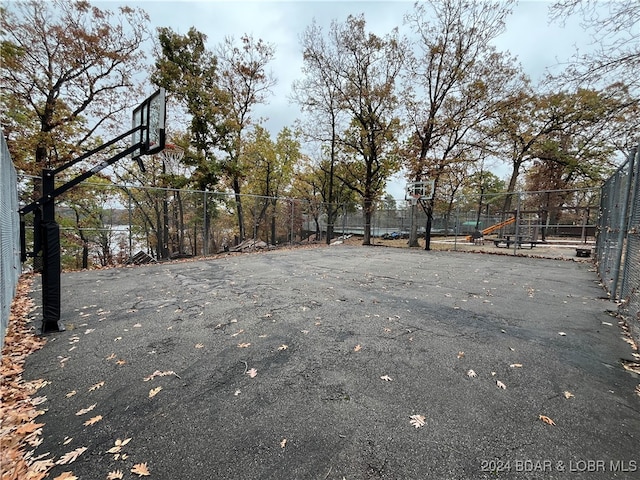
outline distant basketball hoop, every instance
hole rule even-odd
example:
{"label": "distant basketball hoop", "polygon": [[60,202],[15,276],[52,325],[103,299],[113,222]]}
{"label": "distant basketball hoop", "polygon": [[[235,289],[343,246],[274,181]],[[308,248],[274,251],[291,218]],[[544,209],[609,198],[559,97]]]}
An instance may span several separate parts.
{"label": "distant basketball hoop", "polygon": [[430,180],[426,181],[412,182],[407,184],[405,192],[405,200],[409,202],[414,206],[418,204],[419,201],[432,199],[435,185],[435,180]]}

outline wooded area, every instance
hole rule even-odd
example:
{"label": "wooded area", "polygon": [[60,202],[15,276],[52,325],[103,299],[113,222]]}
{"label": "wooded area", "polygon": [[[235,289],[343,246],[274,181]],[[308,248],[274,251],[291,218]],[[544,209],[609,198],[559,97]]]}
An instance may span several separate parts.
{"label": "wooded area", "polygon": [[[270,101],[275,80],[269,69],[278,47],[244,33],[209,48],[206,35],[192,27],[185,35],[164,26],[152,32],[143,9],[124,7],[112,12],[85,1],[30,1],[11,2],[2,12],[2,125],[16,167],[21,175],[39,175],[41,168],[59,166],[122,132],[149,82],[166,89],[169,97],[168,141],[185,153],[178,164],[160,154],[145,159],[146,173],[124,163],[88,186],[66,195],[59,204],[78,244],[103,246],[100,263],[110,262],[104,238],[84,236],[87,230],[108,231],[107,205],[115,197],[104,198],[99,183],[124,185],[117,210],[138,211],[140,228],[149,240],[145,248],[157,259],[194,252],[208,252],[258,236],[271,245],[298,237],[314,229],[294,225],[296,208],[311,220],[324,217],[323,236],[329,243],[339,216],[348,208],[362,215],[363,244],[370,244],[377,211],[385,206],[385,185],[395,173],[406,171],[408,181],[435,180],[435,193],[423,212],[406,205],[410,228],[409,244],[416,246],[422,214],[426,215],[425,236],[429,240],[435,213],[452,209],[457,198],[500,198],[496,211],[508,212],[514,209],[512,191],[588,190],[599,186],[617,167],[618,156],[638,141],[640,40],[637,28],[640,5],[631,1],[612,3],[607,18],[592,16],[597,1],[561,0],[550,9],[553,20],[560,22],[569,15],[581,15],[600,46],[592,56],[577,55],[562,74],[534,83],[508,51],[498,51],[492,41],[500,35],[514,2],[445,0],[416,3],[406,14],[406,23],[381,36],[369,32],[365,14],[334,20],[327,30],[314,23],[308,26],[300,40],[304,68],[291,88],[291,97],[301,108],[300,120],[276,133],[267,130],[255,110]],[[21,187],[25,202],[38,188],[38,181],[25,180]],[[499,178],[489,168],[497,162],[509,168],[508,178]],[[213,229],[221,211],[235,219]],[[561,211],[568,204],[559,200],[546,211]],[[145,54],[152,38],[157,44],[151,55]],[[483,207],[475,200],[470,212]]]}

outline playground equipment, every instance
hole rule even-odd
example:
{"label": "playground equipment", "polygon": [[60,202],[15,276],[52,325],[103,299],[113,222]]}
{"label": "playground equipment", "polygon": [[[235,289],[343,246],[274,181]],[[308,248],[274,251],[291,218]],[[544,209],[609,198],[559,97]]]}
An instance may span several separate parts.
{"label": "playground equipment", "polygon": [[[481,232],[483,236],[493,233],[493,232],[511,224],[516,221],[516,217],[511,217],[511,218],[488,227],[482,230]],[[468,235],[465,239],[469,242],[473,241],[473,235]]]}

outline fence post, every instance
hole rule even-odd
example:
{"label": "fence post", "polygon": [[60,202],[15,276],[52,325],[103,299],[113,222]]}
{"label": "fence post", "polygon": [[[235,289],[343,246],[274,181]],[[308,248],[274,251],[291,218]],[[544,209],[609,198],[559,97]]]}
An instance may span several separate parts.
{"label": "fence post", "polygon": [[618,248],[613,270],[613,282],[611,292],[611,299],[617,299],[617,290],[619,282],[620,267],[622,259],[623,249],[623,244],[627,231],[627,216],[631,191],[633,182],[635,159],[637,147],[634,147],[631,151],[629,155],[627,182],[624,194],[620,216],[619,229],[617,241]]}
{"label": "fence post", "polygon": [[129,248],[129,260],[133,259],[133,254],[132,250],[133,248],[132,225],[132,202],[131,193],[129,189],[127,189],[128,197],[128,226]]}
{"label": "fence post", "polygon": [[517,255],[518,240],[520,233],[520,226],[521,196],[521,192],[517,192],[517,202],[515,226],[514,250],[514,255]]}
{"label": "fence post", "polygon": [[203,254],[204,256],[208,255],[209,239],[209,225],[208,218],[207,195],[207,189],[205,188],[203,195]]}

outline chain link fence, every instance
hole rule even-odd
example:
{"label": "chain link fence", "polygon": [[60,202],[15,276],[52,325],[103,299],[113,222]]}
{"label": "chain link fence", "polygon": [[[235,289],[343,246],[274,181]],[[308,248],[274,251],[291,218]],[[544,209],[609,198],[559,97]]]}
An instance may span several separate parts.
{"label": "chain link fence", "polygon": [[596,251],[597,266],[599,275],[612,300],[619,301],[619,313],[625,317],[636,341],[640,340],[640,145],[630,152],[626,161],[604,184],[602,188],[600,212]]}
{"label": "chain link fence", "polygon": [[[127,263],[133,259],[150,261],[216,254],[220,252],[319,242],[331,241],[340,236],[362,236],[365,229],[362,207],[356,203],[333,204],[286,197],[273,197],[193,190],[119,185],[104,181],[82,183],[57,199],[57,215],[61,230],[63,268],[75,269]],[[518,254],[525,241],[529,247],[541,245],[590,244],[594,242],[600,189],[584,189],[455,196],[436,200],[432,218],[432,244],[448,249],[477,244],[479,239],[493,248],[503,247],[502,252]],[[400,239],[396,246],[406,246],[413,224],[417,233],[419,245],[424,247],[427,215],[419,205],[412,211],[411,204],[403,199],[386,199],[377,203],[371,219],[371,235],[373,243]],[[243,236],[239,227],[239,209],[242,213]]]}
{"label": "chain link fence", "polygon": [[[136,258],[143,262],[211,255],[227,251],[259,249],[315,241],[315,232],[305,230],[314,207],[307,201],[284,197],[270,197],[254,195],[241,195],[237,198],[233,193],[137,186],[88,181],[80,184],[56,199],[56,220],[60,226],[62,269],[77,269],[124,264]],[[28,248],[33,243],[33,218],[26,216],[26,237]],[[28,198],[30,185],[37,178],[24,176],[21,180],[24,187],[23,197]],[[240,232],[238,210],[242,211],[243,237]]]}
{"label": "chain link fence", "polygon": [[[594,242],[599,202],[599,189],[574,189],[508,193],[455,195],[448,198],[437,198],[434,204],[431,222],[431,246],[441,244],[446,248],[453,248],[467,244],[479,245],[485,243],[502,246],[514,246],[516,251],[525,243],[530,247],[538,245],[562,245],[573,246],[587,244],[590,248]],[[413,224],[417,230],[420,246],[425,246],[424,237],[427,226],[427,212],[419,203],[412,212],[410,201],[390,199],[379,204],[372,218],[371,231],[373,240],[408,239]],[[358,235],[364,231],[360,206],[354,205],[341,211],[336,221],[335,232]]]}
{"label": "chain link fence", "polygon": [[9,318],[11,303],[15,294],[17,282],[21,273],[18,205],[17,180],[16,172],[11,159],[4,135],[0,129],[0,316],[0,345],[4,345],[4,339]]}

